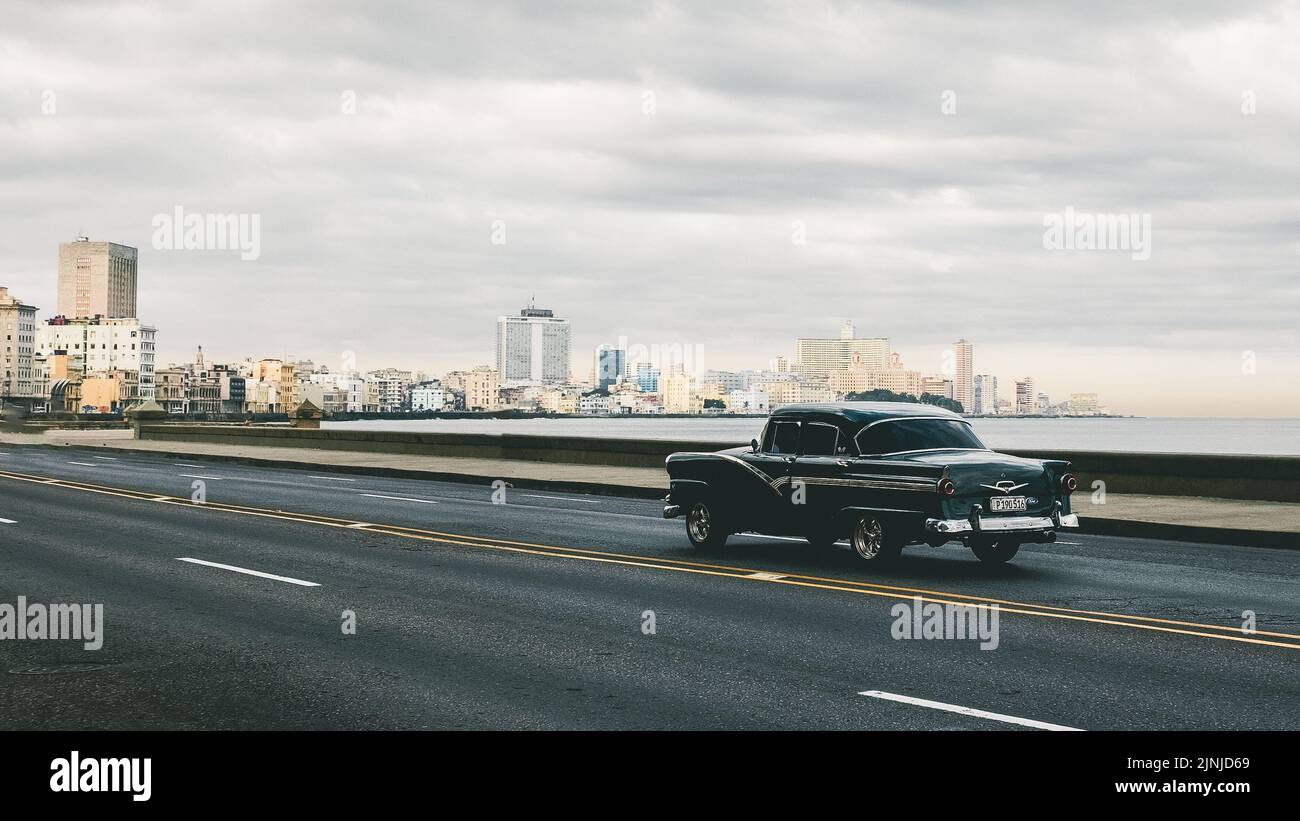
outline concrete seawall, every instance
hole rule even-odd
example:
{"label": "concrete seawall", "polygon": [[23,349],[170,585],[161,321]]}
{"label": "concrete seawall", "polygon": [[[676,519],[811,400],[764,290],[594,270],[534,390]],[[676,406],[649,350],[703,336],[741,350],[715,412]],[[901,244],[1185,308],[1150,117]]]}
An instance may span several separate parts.
{"label": "concrete seawall", "polygon": [[[143,425],[140,439],[231,445],[289,447],[399,454],[515,460],[641,468],[659,468],[668,454],[679,451],[710,451],[746,443],[577,437],[303,429],[273,426],[167,424]],[[1300,502],[1300,457],[1077,451],[1010,451],[1014,455],[1070,461],[1080,481],[1081,494],[1093,492],[1095,482],[1103,482],[1107,493],[1205,497],[1283,502]]]}

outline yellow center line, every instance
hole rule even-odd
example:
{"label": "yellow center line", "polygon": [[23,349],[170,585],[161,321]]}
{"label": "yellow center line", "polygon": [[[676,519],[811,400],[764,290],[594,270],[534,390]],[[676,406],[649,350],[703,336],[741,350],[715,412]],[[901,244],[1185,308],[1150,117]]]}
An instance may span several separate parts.
{"label": "yellow center line", "polygon": [[[147,492],[0,471],[0,477],[143,501],[364,531],[435,543],[651,569],[681,572],[905,600],[960,606],[997,606],[1004,612],[1178,634],[1300,650],[1300,635],[1266,631],[1247,632],[1237,627],[1061,607],[927,589],[731,566],[474,536],[395,525],[376,524],[322,515],[212,502],[197,503]],[[1262,637],[1283,639],[1287,641],[1269,641]]]}

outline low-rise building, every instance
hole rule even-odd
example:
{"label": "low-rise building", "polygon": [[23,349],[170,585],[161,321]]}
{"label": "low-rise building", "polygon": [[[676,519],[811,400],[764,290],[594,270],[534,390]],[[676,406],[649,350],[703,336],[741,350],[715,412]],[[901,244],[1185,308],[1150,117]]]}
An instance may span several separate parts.
{"label": "low-rise building", "polygon": [[919,397],[922,391],[922,376],[919,372],[900,368],[889,368],[885,369],[848,369],[831,371],[827,377],[827,388],[836,395],[841,397],[850,393],[858,393],[876,390],[888,390],[895,393],[906,394]]}
{"label": "low-rise building", "polygon": [[36,307],[29,305],[10,295],[6,287],[0,287],[0,398],[34,398],[35,391],[34,357],[36,353]]}
{"label": "low-rise building", "polygon": [[580,399],[580,392],[576,386],[556,386],[544,390],[537,396],[540,409],[549,413],[566,414],[578,414]]}
{"label": "low-rise building", "polygon": [[[318,408],[326,416],[345,411],[348,403],[348,394],[345,389],[338,387],[336,383],[330,382],[316,382],[308,380],[300,383],[298,392],[299,402],[306,401],[310,402]],[[287,408],[290,413],[294,408]]]}
{"label": "low-rise building", "polygon": [[753,385],[743,390],[736,390],[729,393],[727,397],[727,410],[732,413],[768,413],[770,409],[770,401],[767,391],[759,385]]}
{"label": "low-rise building", "polygon": [[414,380],[411,371],[405,371],[393,368],[388,368],[366,373],[366,381],[376,386],[376,403],[378,412],[401,412],[409,407],[409,389]]}
{"label": "low-rise building", "polygon": [[935,396],[939,396],[950,399],[953,399],[953,381],[940,376],[922,376],[920,386],[921,394],[929,394]]}
{"label": "low-rise building", "polygon": [[680,371],[661,377],[664,413],[692,413],[692,380],[690,375]]}
{"label": "low-rise building", "polygon": [[115,370],[96,372],[84,378],[81,384],[81,411],[88,413],[117,413],[125,410],[138,395],[138,376],[135,371]]}
{"label": "low-rise building", "polygon": [[155,372],[155,395],[154,400],[170,414],[183,414],[187,412],[187,393],[188,371],[180,367],[159,368]]}
{"label": "low-rise building", "polygon": [[580,395],[578,412],[584,415],[607,415],[610,411],[610,394],[602,392],[594,391]]}
{"label": "low-rise building", "polygon": [[769,407],[772,411],[784,405],[809,402],[830,402],[835,400],[835,393],[826,384],[796,380],[775,380],[759,384],[769,397]]}
{"label": "low-rise building", "polygon": [[445,402],[445,392],[441,383],[435,380],[431,380],[413,384],[410,389],[410,409],[414,412],[423,412],[430,411],[435,412],[443,410]]}
{"label": "low-rise building", "polygon": [[499,372],[493,367],[486,365],[481,365],[468,372],[466,377],[465,398],[466,409],[473,411],[494,411],[500,409],[500,385]]}
{"label": "low-rise building", "polygon": [[35,336],[35,351],[47,356],[60,352],[66,353],[79,364],[84,373],[119,370],[136,372],[137,377],[130,382],[136,386],[137,395],[129,398],[134,401],[154,398],[156,329],[135,318],[107,318],[101,316],[71,319],[63,316],[57,316],[37,325]]}

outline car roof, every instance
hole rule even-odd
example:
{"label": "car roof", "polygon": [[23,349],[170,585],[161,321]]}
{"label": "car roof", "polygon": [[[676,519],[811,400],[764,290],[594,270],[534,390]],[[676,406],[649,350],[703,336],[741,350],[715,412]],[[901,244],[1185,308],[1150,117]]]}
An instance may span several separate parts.
{"label": "car roof", "polygon": [[890,419],[914,417],[940,417],[964,421],[959,414],[934,405],[918,403],[890,402],[840,402],[836,403],[802,403],[783,406],[772,412],[771,418],[817,416],[837,416],[855,424],[863,424]]}

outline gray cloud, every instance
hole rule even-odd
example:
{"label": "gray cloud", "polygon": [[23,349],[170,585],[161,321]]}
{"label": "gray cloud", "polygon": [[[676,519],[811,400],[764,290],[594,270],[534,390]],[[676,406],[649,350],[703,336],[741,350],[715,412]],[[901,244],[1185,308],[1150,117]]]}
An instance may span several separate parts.
{"label": "gray cloud", "polygon": [[[6,2],[0,14],[0,282],[30,302],[53,309],[56,244],[80,232],[141,247],[142,315],[159,326],[163,360],[181,360],[198,343],[217,358],[294,354],[330,364],[354,350],[361,368],[397,364],[437,371],[489,360],[493,319],[532,296],[574,321],[577,349],[618,339],[705,344],[715,365],[759,366],[799,335],[833,333],[840,318],[855,317],[861,333],[890,335],[912,365],[930,370],[929,353],[959,335],[977,340],[977,351],[1060,390],[1107,389],[1107,378],[1079,364],[1034,360],[1035,347],[1134,349],[1134,367],[1157,368],[1164,354],[1186,371],[1197,352],[1258,350],[1295,366],[1298,222],[1296,4],[674,3],[335,3],[55,4]],[[1069,253],[1042,249],[1043,215],[1065,210],[1151,213],[1155,251],[1146,263],[1117,252]],[[185,210],[262,214],[262,258],[247,263],[231,252],[161,251],[148,247],[154,213]],[[940,114],[943,91],[956,92],[957,114]],[[505,221],[507,244],[491,244],[492,221]],[[356,114],[341,113],[341,94],[356,92]],[[1223,392],[1234,384],[1216,372],[1202,377]],[[44,91],[54,92],[58,113],[41,113]],[[1245,91],[1257,97],[1256,115],[1241,114]],[[806,229],[807,244],[790,242],[796,220]],[[1295,402],[1295,387],[1268,396]]]}

